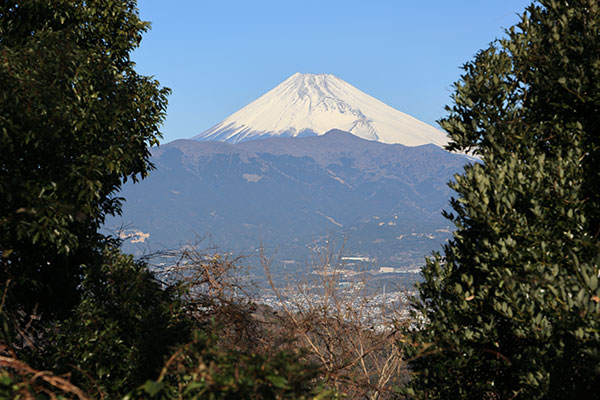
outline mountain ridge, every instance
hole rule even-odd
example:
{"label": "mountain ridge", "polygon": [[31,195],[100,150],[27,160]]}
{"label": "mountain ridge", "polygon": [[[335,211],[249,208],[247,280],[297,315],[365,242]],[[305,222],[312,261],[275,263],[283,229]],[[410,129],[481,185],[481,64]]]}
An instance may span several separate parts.
{"label": "mountain ridge", "polygon": [[[347,133],[336,131],[321,136],[300,138],[274,138],[233,144],[209,141],[177,140],[152,150],[152,161],[157,167],[149,177],[136,185],[126,184],[122,195],[129,200],[123,205],[123,217],[106,221],[109,230],[128,225],[150,237],[142,245],[175,247],[209,233],[215,246],[241,254],[252,254],[263,243],[281,258],[301,260],[310,256],[312,248],[328,237],[348,237],[347,249],[355,253],[366,254],[385,263],[408,266],[438,247],[448,236],[446,223],[439,211],[447,205],[451,192],[446,183],[470,160],[465,156],[448,152],[434,145],[412,147],[368,141]],[[140,243],[126,244],[127,250],[135,252]]]}

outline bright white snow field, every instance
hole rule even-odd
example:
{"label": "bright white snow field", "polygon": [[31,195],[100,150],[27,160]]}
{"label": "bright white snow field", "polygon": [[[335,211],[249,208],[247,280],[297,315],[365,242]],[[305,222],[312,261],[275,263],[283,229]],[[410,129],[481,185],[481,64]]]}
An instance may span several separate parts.
{"label": "bright white snow field", "polygon": [[414,118],[389,106],[331,74],[306,74],[296,73],[270,91],[233,114],[215,126],[192,138],[198,140],[215,140],[233,143],[261,137],[276,136],[296,136],[304,134],[321,135],[332,129],[338,129],[349,132],[361,138],[387,143],[398,143],[409,146],[416,146],[431,143],[442,147],[448,141],[444,132]]}

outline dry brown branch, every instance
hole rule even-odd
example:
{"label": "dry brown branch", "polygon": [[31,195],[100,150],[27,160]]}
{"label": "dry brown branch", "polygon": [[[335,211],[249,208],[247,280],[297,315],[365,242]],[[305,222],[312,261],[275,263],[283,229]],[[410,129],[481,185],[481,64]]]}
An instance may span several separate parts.
{"label": "dry brown branch", "polygon": [[220,345],[230,349],[255,351],[269,343],[263,337],[261,323],[255,316],[257,306],[250,292],[252,288],[246,269],[240,266],[244,257],[234,257],[228,254],[216,253],[214,249],[202,249],[197,245],[187,245],[183,249],[157,254],[154,258],[168,261],[168,265],[157,269],[156,276],[168,286],[179,285],[184,287],[183,298],[189,314],[196,320],[198,328],[206,330],[216,329]]}
{"label": "dry brown branch", "polygon": [[[67,394],[75,396],[81,400],[92,400],[83,391],[71,383],[66,379],[47,371],[39,371],[31,367],[26,363],[11,356],[0,355],[0,367],[14,371],[17,375],[27,379],[28,384],[35,393],[44,392],[48,394],[53,399],[57,398],[54,390],[51,390],[38,382],[40,380],[54,389],[61,391],[63,396]],[[26,388],[22,394],[24,399],[34,399],[33,394]]]}
{"label": "dry brown branch", "polygon": [[[295,338],[295,347],[309,347],[312,362],[317,361],[326,372],[329,383],[339,391],[350,398],[385,399],[393,397],[391,387],[406,380],[405,365],[401,352],[396,344],[398,337],[398,324],[406,324],[406,303],[393,305],[385,310],[386,319],[376,321],[372,315],[373,305],[373,296],[368,294],[366,282],[367,275],[358,271],[356,278],[348,288],[340,288],[340,273],[347,270],[341,261],[341,257],[328,250],[319,255],[312,281],[308,278],[294,287],[279,288],[274,284],[269,261],[262,255],[263,267],[270,285],[283,310],[279,336]],[[296,296],[283,295],[292,293]]]}
{"label": "dry brown branch", "polygon": [[[348,271],[339,254],[328,251],[319,254],[313,265],[314,273],[305,275],[303,280],[282,288],[277,287],[271,269],[271,261],[260,251],[261,259],[268,283],[279,306],[275,309],[257,302],[246,289],[249,282],[239,276],[238,259],[225,255],[210,255],[207,251],[189,247],[169,256],[174,262],[162,271],[161,279],[167,283],[182,282],[188,288],[186,302],[202,328],[216,329],[218,345],[226,348],[268,355],[283,351],[307,349],[306,361],[319,366],[327,383],[348,398],[362,398],[376,400],[393,398],[391,388],[406,381],[406,364],[397,345],[399,325],[409,323],[406,318],[407,303],[377,304],[367,288],[368,274],[357,268],[350,286],[341,288],[341,274]],[[175,353],[161,374],[178,362],[181,353]]]}
{"label": "dry brown branch", "polygon": [[7,280],[5,283],[5,287],[2,294],[2,299],[0,303],[0,310],[1,312],[4,308],[4,307],[6,300],[6,295],[7,297],[9,287],[11,283],[11,279],[7,279]]}

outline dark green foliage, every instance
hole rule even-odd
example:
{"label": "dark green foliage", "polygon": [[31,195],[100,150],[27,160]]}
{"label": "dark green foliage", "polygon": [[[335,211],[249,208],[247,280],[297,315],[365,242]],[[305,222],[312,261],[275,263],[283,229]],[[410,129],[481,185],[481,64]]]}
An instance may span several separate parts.
{"label": "dark green foliage", "polygon": [[2,363],[4,369],[0,371],[0,399],[27,400],[48,400],[79,399],[83,400],[87,398],[83,391],[70,383],[67,379],[57,376],[47,371],[36,371],[26,364],[18,360],[9,358],[3,358]]}
{"label": "dark green foliage", "polygon": [[100,2],[64,0],[44,0],[12,1],[2,0],[0,4],[0,156],[0,257],[0,281],[11,279],[13,300],[26,310],[36,308],[41,315],[59,314],[78,302],[77,288],[84,264],[93,265],[104,247],[103,238],[96,232],[106,216],[120,212],[120,200],[115,194],[125,180],[145,176],[150,168],[148,145],[158,144],[158,127],[163,119],[168,89],[161,89],[155,80],[135,73],[129,54],[139,43],[148,23],[140,21],[133,0],[107,0]]}
{"label": "dark green foliage", "polygon": [[141,382],[158,376],[164,360],[177,344],[186,342],[190,338],[191,324],[186,318],[175,287],[163,289],[148,270],[146,264],[134,262],[130,256],[126,256],[114,249],[108,249],[104,254],[104,262],[100,268],[86,269],[84,279],[81,285],[82,299],[69,318],[55,323],[47,332],[43,354],[37,354],[38,364],[57,373],[63,373],[66,365],[73,374],[71,381],[81,387],[95,388],[112,396],[126,393]]}
{"label": "dark green foliage", "polygon": [[126,398],[133,399],[171,399],[175,398],[208,399],[327,399],[335,397],[332,391],[315,388],[315,381],[320,373],[318,368],[301,362],[298,354],[280,352],[268,357],[255,354],[221,349],[216,343],[217,338],[199,334],[194,341],[182,347],[171,357],[158,380],[147,382]]}
{"label": "dark green foliage", "polygon": [[[18,379],[21,377],[16,377],[6,371],[0,371],[0,399],[14,399],[25,398],[35,400],[44,400],[48,398],[46,395],[37,393],[25,379]],[[65,399],[65,397],[61,396],[57,390],[55,394],[59,400]]]}
{"label": "dark green foliage", "polygon": [[121,253],[116,240],[97,233],[106,216],[120,213],[122,200],[115,195],[126,180],[143,178],[151,168],[148,146],[157,145],[168,92],[151,78],[138,75],[128,54],[138,45],[149,24],[139,20],[135,0],[38,0],[14,1],[0,0],[0,369],[0,398],[118,398],[139,388],[139,396],[171,398],[184,388],[186,398],[302,398],[310,395],[318,371],[300,362],[298,356],[278,352],[273,357],[221,349],[214,342],[194,341],[191,332],[202,323],[193,319],[182,299],[193,303],[192,289],[158,283],[145,264]]}
{"label": "dark green foliage", "polygon": [[6,399],[15,398],[17,395],[20,388],[19,385],[15,380],[8,372],[4,371],[5,372],[0,373],[0,398]]}
{"label": "dark green foliage", "polygon": [[33,363],[35,368],[47,365],[61,372],[71,372],[78,383],[86,376],[102,389],[113,393],[134,386],[156,374],[170,345],[175,345],[186,330],[176,331],[177,305],[171,293],[162,289],[144,268],[111,249],[117,242],[97,233],[106,216],[120,212],[121,200],[115,195],[124,181],[144,177],[151,168],[148,146],[158,144],[158,128],[164,117],[168,89],[161,89],[154,79],[136,74],[129,54],[139,43],[149,24],[140,20],[133,0],[106,0],[99,2],[63,0],[30,0],[26,1],[0,1],[0,193],[0,291],[2,295],[0,351],[4,354],[10,349]]}
{"label": "dark green foliage", "polygon": [[414,376],[407,393],[414,397],[430,399],[487,398],[560,399],[596,396],[600,387],[600,290],[598,283],[600,258],[599,146],[600,108],[600,5],[594,0],[541,1],[530,6],[519,24],[508,31],[508,38],[495,42],[464,67],[465,73],[456,85],[454,104],[441,124],[451,136],[450,150],[473,150],[481,156],[482,162],[468,166],[452,185],[460,197],[452,201],[453,212],[446,215],[457,227],[453,240],[444,246],[445,256],[434,256],[423,270],[424,281],[419,287],[421,302],[416,306],[428,320],[421,329],[413,332],[413,339],[420,345],[412,351]]}

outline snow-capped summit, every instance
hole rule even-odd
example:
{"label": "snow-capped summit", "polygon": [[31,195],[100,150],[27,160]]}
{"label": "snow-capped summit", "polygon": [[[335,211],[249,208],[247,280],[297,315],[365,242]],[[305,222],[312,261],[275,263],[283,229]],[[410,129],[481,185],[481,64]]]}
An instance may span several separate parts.
{"label": "snow-capped summit", "polygon": [[388,143],[398,143],[410,146],[416,146],[431,143],[442,147],[447,141],[445,133],[389,106],[333,75],[327,74],[306,74],[296,73],[273,89],[193,139],[224,141],[232,143],[263,137],[321,135],[332,129],[346,131],[365,139]]}

